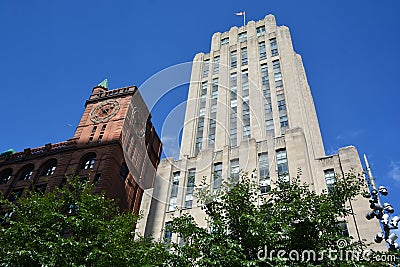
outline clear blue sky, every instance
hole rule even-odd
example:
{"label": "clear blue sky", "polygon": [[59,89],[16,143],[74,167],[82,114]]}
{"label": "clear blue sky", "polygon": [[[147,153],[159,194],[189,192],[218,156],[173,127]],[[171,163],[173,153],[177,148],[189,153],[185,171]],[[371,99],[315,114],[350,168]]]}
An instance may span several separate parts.
{"label": "clear blue sky", "polygon": [[[169,1],[155,0],[133,1],[48,1],[20,1],[2,0],[0,4],[0,72],[1,78],[0,151],[13,148],[19,151],[25,148],[41,146],[46,143],[64,141],[72,136],[92,87],[107,76],[111,89],[134,84],[139,86],[159,71],[176,64],[191,61],[197,52],[209,52],[212,33],[228,31],[231,26],[240,26],[243,18],[234,16],[233,12],[246,10],[248,20],[258,20],[270,13],[275,14],[278,25],[286,25],[290,28],[295,50],[302,55],[315,103],[327,154],[336,153],[339,147],[353,145],[357,147],[361,155],[367,153],[378,183],[388,185],[390,192],[390,199],[400,213],[400,179],[399,106],[400,92],[398,83],[400,55],[400,2],[396,0],[371,1],[367,0],[305,1],[293,0],[237,0]],[[181,86],[165,97],[153,110],[153,121],[160,133],[165,116],[177,105],[185,100],[188,86]]]}

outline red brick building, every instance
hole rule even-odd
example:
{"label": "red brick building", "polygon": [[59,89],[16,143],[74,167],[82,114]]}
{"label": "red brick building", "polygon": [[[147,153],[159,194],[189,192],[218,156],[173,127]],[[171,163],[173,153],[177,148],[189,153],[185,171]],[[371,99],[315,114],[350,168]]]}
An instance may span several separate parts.
{"label": "red brick building", "polygon": [[43,147],[29,148],[17,153],[11,151],[0,155],[0,191],[9,199],[24,195],[27,189],[32,189],[46,192],[66,182],[68,176],[75,174],[97,184],[96,190],[105,192],[108,197],[116,199],[121,208],[138,212],[144,189],[152,187],[162,148],[161,142],[150,120],[151,116],[136,86],[131,86],[112,90],[108,90],[107,83],[104,82],[94,88],[90,97],[86,102],[83,115],[73,137],[64,142],[53,144],[47,144]]}

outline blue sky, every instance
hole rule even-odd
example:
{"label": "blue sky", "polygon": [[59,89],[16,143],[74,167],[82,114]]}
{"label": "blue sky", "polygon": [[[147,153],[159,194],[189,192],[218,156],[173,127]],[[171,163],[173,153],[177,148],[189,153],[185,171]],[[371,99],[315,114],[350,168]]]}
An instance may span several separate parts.
{"label": "blue sky", "polygon": [[[17,152],[28,147],[38,147],[50,142],[54,143],[71,138],[84,108],[84,102],[90,94],[92,87],[107,77],[111,88],[142,84],[152,76],[170,66],[191,61],[197,52],[209,52],[212,33],[218,31],[223,32],[242,24],[242,18],[234,16],[234,12],[245,10],[248,20],[258,20],[270,13],[275,14],[278,25],[286,25],[290,28],[295,50],[302,55],[315,103],[327,154],[336,153],[339,147],[355,144],[360,154],[367,153],[378,184],[388,185],[390,196],[386,198],[400,210],[400,161],[398,136],[400,130],[398,77],[400,57],[399,43],[400,39],[400,2],[396,0],[371,1],[365,0],[308,1],[290,0],[240,0],[166,1],[156,0],[134,1],[15,1],[5,0],[0,2],[0,72],[2,93],[0,99],[1,111],[0,152],[13,147]],[[187,93],[187,86],[180,86],[164,97],[153,109],[153,120],[160,134],[167,114],[172,111],[183,120],[183,106]],[[163,134],[165,145],[169,145],[168,134]],[[153,90],[148,88],[144,94],[151,94]]]}

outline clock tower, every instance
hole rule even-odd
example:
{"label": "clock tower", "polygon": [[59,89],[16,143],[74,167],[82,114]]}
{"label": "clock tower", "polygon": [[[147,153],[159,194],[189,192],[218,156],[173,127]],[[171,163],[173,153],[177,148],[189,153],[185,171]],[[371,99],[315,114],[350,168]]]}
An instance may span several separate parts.
{"label": "clock tower", "polygon": [[96,184],[96,192],[105,192],[107,197],[114,199],[123,210],[129,210],[138,213],[144,190],[153,187],[154,180],[162,149],[162,144],[152,124],[149,111],[136,86],[131,86],[109,90],[107,79],[93,88],[91,95],[85,104],[85,109],[73,137],[66,141],[54,144],[50,143],[38,148],[28,148],[21,152],[4,154],[0,155],[0,189],[6,197],[10,198],[14,195],[23,196],[28,188],[34,188],[44,193],[66,182],[66,177],[73,175],[78,175],[89,182]]}

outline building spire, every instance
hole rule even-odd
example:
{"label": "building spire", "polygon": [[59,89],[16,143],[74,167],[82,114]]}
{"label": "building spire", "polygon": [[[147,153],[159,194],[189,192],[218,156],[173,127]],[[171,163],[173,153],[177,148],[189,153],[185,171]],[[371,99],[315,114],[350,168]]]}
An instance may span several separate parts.
{"label": "building spire", "polygon": [[108,79],[107,78],[105,79],[100,83],[96,86],[102,87],[106,89],[108,89]]}

